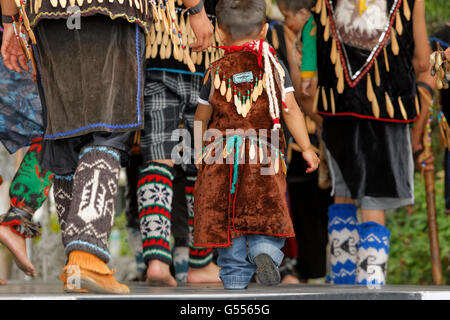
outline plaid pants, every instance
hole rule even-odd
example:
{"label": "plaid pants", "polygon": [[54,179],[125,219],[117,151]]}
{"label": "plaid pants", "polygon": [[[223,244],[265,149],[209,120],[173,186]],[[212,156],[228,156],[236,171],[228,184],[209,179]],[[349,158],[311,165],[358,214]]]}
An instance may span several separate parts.
{"label": "plaid pants", "polygon": [[145,126],[141,133],[141,150],[145,163],[152,160],[171,159],[172,149],[179,143],[178,139],[172,139],[172,132],[178,128],[183,121],[185,127],[193,131],[194,117],[196,108],[198,104],[198,96],[202,83],[202,76],[181,74],[163,71],[147,71],[144,93],[144,102]]}

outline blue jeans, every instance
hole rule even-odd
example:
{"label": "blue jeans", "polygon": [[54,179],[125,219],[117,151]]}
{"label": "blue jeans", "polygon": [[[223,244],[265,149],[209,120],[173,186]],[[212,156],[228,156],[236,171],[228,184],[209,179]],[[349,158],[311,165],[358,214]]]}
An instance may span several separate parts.
{"label": "blue jeans", "polygon": [[218,265],[221,269],[219,274],[225,289],[245,289],[252,278],[256,270],[256,265],[253,259],[260,254],[268,254],[278,267],[281,263],[284,256],[280,249],[284,246],[285,239],[268,236],[258,235],[248,235],[233,239],[232,247],[222,248],[218,248]]}

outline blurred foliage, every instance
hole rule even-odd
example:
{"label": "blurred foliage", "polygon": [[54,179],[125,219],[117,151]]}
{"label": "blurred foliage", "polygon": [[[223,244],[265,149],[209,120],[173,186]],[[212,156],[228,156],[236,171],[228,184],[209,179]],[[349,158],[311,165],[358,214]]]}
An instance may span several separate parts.
{"label": "blurred foliage", "polygon": [[[429,242],[426,196],[424,182],[421,178],[420,174],[415,174],[415,204],[410,212],[405,208],[387,213],[386,224],[391,232],[391,239],[390,256],[388,264],[388,276],[387,283],[392,284],[427,285],[432,285],[433,283]],[[444,208],[444,174],[442,170],[437,176],[435,192],[436,196],[437,218],[439,233],[440,252],[442,265],[443,283],[447,283],[448,279],[448,261],[450,254],[450,216],[446,216]]]}
{"label": "blurred foliage", "polygon": [[428,32],[429,35],[433,34],[436,30],[443,26],[448,22],[450,22],[450,0],[430,0],[425,2],[426,6],[426,17]]}
{"label": "blurred foliage", "polygon": [[128,241],[127,222],[125,212],[121,212],[123,213],[117,214],[115,215],[113,229],[115,228],[119,230],[120,234],[121,244],[120,256],[129,256],[134,257],[134,254],[131,249]]}

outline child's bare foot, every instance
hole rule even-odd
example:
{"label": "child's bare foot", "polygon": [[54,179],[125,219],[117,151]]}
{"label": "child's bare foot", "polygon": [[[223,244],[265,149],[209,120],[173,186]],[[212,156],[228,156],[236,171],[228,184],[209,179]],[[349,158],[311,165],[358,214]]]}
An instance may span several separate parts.
{"label": "child's bare foot", "polygon": [[177,282],[170,272],[170,266],[162,261],[157,260],[153,260],[149,262],[147,273],[147,278],[146,283],[151,286],[166,286],[175,287],[177,286]]}
{"label": "child's bare foot", "polygon": [[6,281],[0,278],[0,285],[5,285],[8,283]]}
{"label": "child's bare foot", "polygon": [[219,272],[220,268],[216,264],[211,262],[206,266],[202,268],[193,268],[189,267],[189,269],[187,277],[187,282],[190,283],[212,283],[221,282],[221,279],[219,277]]}
{"label": "child's bare foot", "polygon": [[301,283],[298,278],[292,275],[289,274],[285,276],[281,282],[283,284],[299,284]]}
{"label": "child's bare foot", "polygon": [[0,242],[7,247],[13,255],[16,264],[26,275],[34,277],[36,275],[36,271],[34,267],[28,258],[26,250],[26,243],[25,238],[15,233],[7,226],[2,225],[0,228]]}

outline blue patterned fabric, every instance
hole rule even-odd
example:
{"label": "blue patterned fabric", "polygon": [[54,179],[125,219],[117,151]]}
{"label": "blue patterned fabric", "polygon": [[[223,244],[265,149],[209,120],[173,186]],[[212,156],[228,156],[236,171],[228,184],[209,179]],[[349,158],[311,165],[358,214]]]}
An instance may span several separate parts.
{"label": "blue patterned fabric", "polygon": [[25,72],[19,73],[8,70],[4,65],[0,57],[0,140],[8,151],[8,152],[13,153],[19,149],[30,145],[32,140],[43,136],[42,110],[37,88],[36,84],[31,81],[31,76],[30,72]]}
{"label": "blue patterned fabric", "polygon": [[328,216],[329,214],[329,224],[328,228],[330,248],[330,257],[332,276],[334,284],[355,284],[356,278],[356,257],[358,241],[358,231],[357,227],[358,223],[356,214],[357,210],[356,206],[349,204],[334,204],[329,207]]}
{"label": "blue patterned fabric", "polygon": [[366,285],[384,285],[386,281],[386,274],[389,251],[390,231],[385,227],[375,222],[368,222],[358,225],[359,243],[357,257],[357,265],[356,280],[357,284]]}

